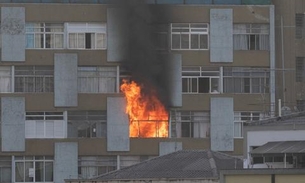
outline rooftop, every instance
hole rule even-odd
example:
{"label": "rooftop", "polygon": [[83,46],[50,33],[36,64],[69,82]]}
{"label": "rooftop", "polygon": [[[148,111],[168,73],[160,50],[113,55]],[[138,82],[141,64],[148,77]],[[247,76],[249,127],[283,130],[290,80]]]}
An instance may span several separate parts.
{"label": "rooftop", "polygon": [[230,169],[241,169],[243,166],[243,162],[239,159],[220,152],[215,152],[208,150],[185,150],[172,153],[147,160],[141,163],[102,175],[98,177],[94,178],[94,180],[111,180],[152,179],[181,179],[179,178],[188,179],[219,179],[219,170]]}

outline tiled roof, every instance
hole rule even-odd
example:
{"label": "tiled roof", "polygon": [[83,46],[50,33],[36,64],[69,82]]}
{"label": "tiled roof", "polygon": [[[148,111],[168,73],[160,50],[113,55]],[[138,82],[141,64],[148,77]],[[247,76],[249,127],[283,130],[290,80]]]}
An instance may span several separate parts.
{"label": "tiled roof", "polygon": [[281,154],[288,153],[292,154],[301,153],[305,154],[305,141],[280,141],[276,142],[269,142],[255,149],[250,152],[253,155],[259,155],[261,156],[263,154]]}
{"label": "tiled roof", "polygon": [[243,165],[242,160],[222,153],[218,152],[199,150],[184,150],[180,151],[150,159],[141,163],[99,176],[100,177],[94,178],[97,180],[116,180],[145,179],[158,179],[162,178],[169,179],[179,179],[183,178],[198,179],[218,179],[219,175],[219,170],[228,169],[241,169]]}

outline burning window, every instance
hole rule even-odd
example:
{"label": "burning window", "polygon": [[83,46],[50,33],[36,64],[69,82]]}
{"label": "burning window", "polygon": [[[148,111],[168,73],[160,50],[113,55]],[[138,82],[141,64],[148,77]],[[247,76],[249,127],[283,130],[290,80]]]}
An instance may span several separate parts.
{"label": "burning window", "polygon": [[121,85],[121,89],[124,94],[127,101],[126,112],[129,116],[130,128],[130,137],[142,137],[146,138],[153,137],[168,137],[168,113],[165,107],[157,97],[157,93],[153,90],[148,94],[142,92],[142,88],[136,82],[132,81],[131,82],[123,81],[123,84]]}

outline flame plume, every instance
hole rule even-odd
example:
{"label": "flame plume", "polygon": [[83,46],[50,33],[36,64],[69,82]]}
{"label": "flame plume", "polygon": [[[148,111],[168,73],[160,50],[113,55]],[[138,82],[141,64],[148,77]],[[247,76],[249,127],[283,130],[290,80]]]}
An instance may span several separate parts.
{"label": "flame plume", "polygon": [[146,95],[141,92],[141,88],[135,81],[128,82],[125,80],[123,80],[123,84],[120,86],[121,90],[124,94],[127,101],[126,112],[129,116],[130,128],[130,137],[142,137],[146,138],[153,137],[168,137],[168,113],[163,105],[157,97],[155,90],[150,95]]}

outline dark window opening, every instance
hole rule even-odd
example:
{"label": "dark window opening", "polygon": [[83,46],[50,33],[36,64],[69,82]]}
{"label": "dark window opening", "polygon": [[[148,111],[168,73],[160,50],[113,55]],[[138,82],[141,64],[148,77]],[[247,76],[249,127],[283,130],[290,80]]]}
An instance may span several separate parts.
{"label": "dark window opening", "polygon": [[209,89],[210,83],[209,78],[199,78],[199,93],[209,93]]}
{"label": "dark window opening", "polygon": [[85,33],[85,47],[86,49],[90,49],[91,47],[91,33]]}

